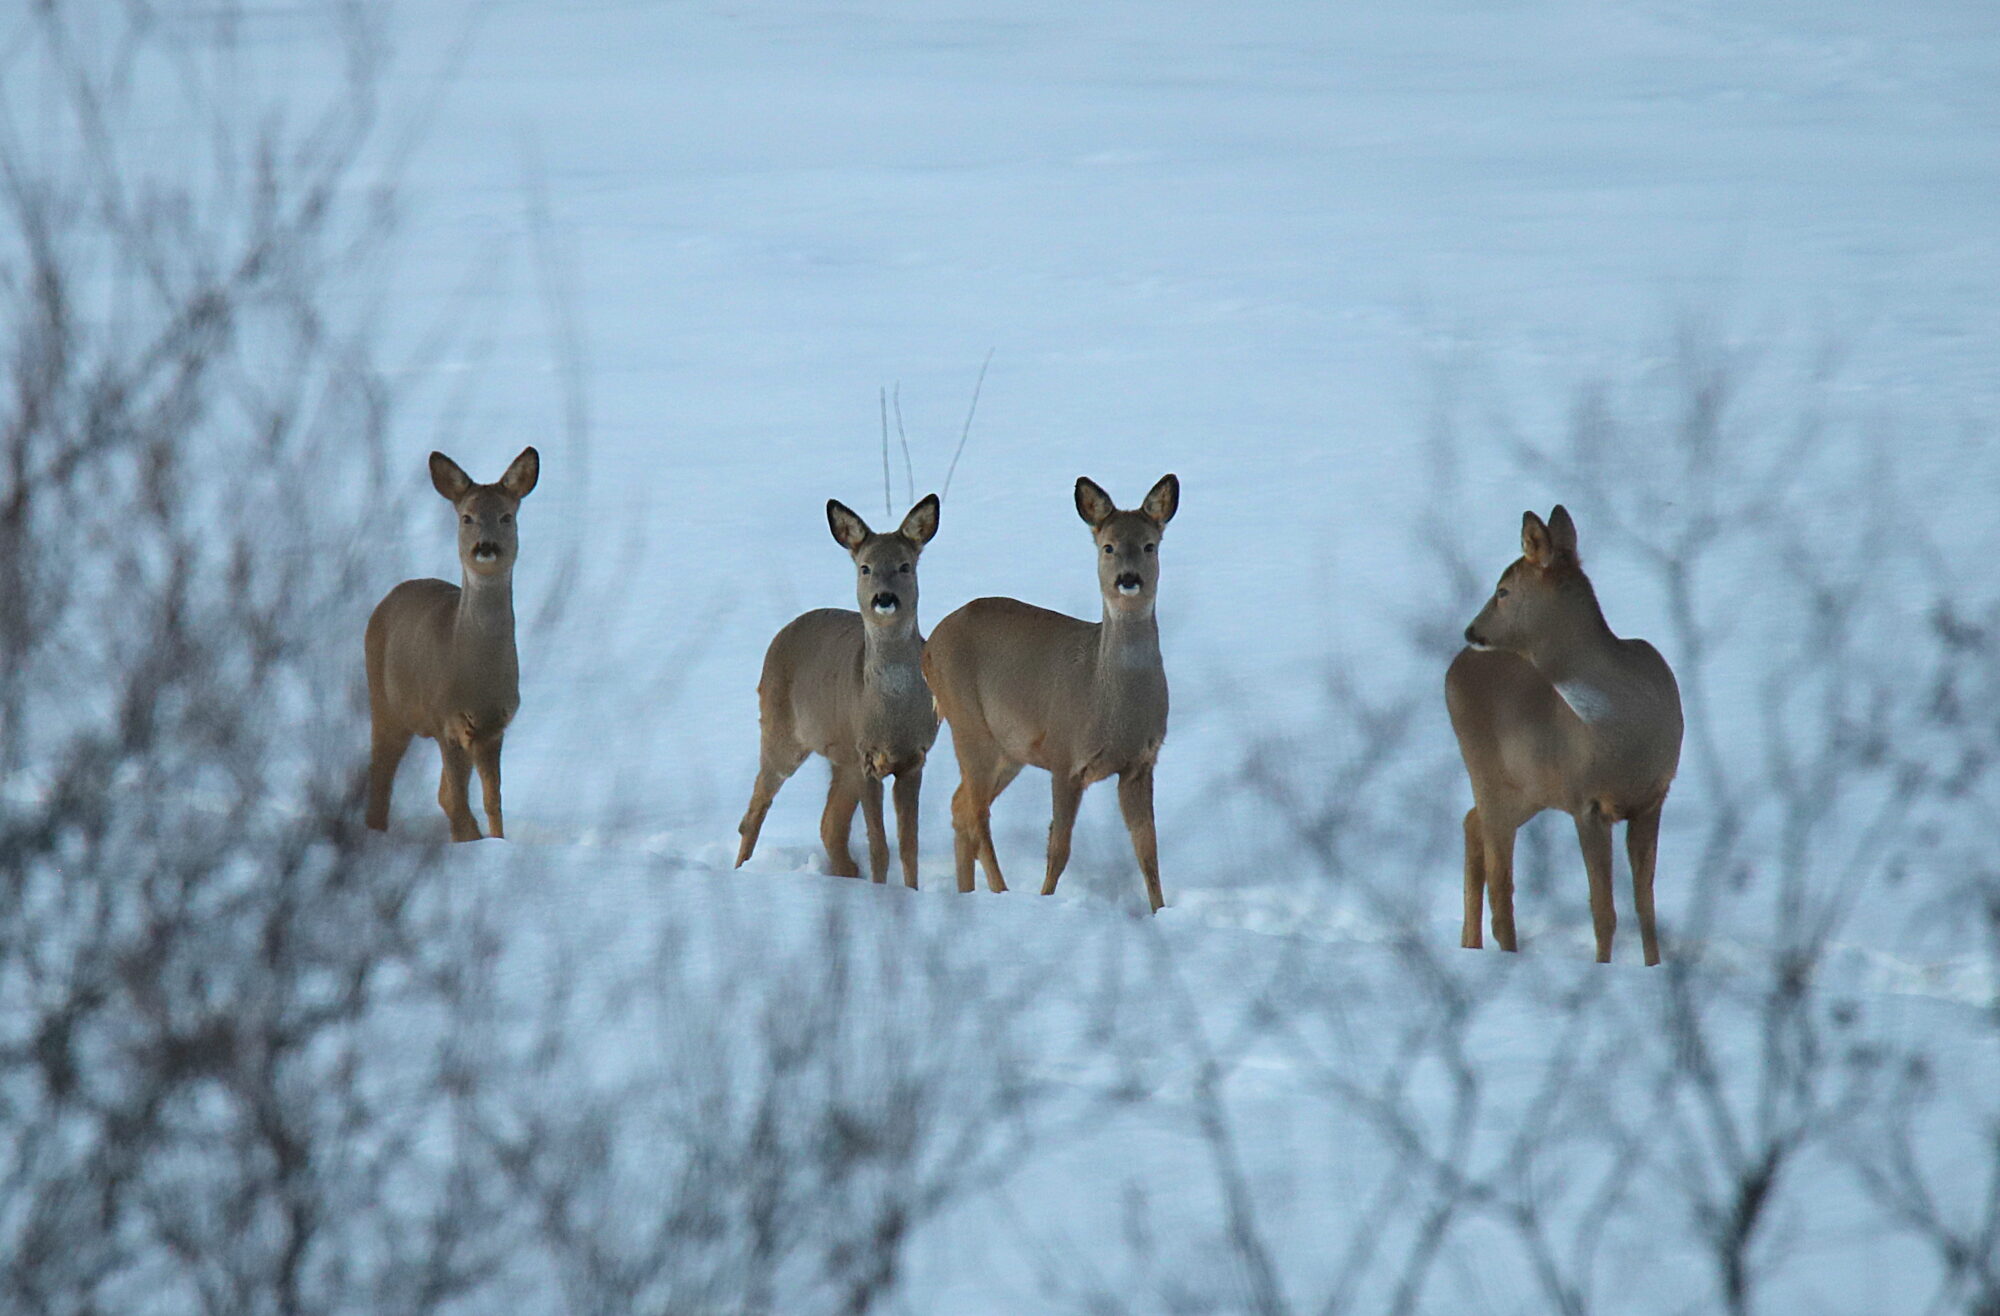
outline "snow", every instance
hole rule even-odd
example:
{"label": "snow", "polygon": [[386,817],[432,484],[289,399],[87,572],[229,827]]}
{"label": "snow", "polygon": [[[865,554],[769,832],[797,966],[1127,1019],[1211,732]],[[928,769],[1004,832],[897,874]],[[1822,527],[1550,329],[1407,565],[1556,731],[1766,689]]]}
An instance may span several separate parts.
{"label": "snow", "polygon": [[[588,1101],[635,1095],[618,1147],[640,1180],[652,1164],[644,1101],[694,1064],[755,1065],[700,1049],[763,1026],[757,973],[798,968],[831,918],[881,965],[942,959],[991,1000],[924,1001],[914,979],[885,987],[884,1034],[991,1025],[1048,1097],[1017,1159],[916,1231],[898,1301],[910,1312],[1249,1310],[1259,1281],[1229,1232],[1227,1176],[1201,1121],[1213,1101],[1285,1301],[1387,1310],[1424,1223],[1398,1131],[1365,1115],[1371,1094],[1400,1092],[1426,1146],[1462,1155],[1457,1171],[1543,1210],[1568,1259],[1600,1216],[1581,1297],[1610,1311],[1719,1310],[1692,1200],[1619,1198],[1708,1175],[1726,1155],[1698,1105],[1654,1086],[1684,1040],[1663,1033],[1680,978],[1642,968],[1627,896],[1614,966],[1593,966],[1581,865],[1560,818],[1522,837],[1521,957],[1459,951],[1458,813],[1469,803],[1441,702],[1442,662],[1406,638],[1414,619],[1456,630],[1472,615],[1430,555],[1438,525],[1486,584],[1512,558],[1521,509],[1568,499],[1614,628],[1660,640],[1669,605],[1633,553],[1591,549],[1609,513],[1483,439],[1440,467],[1434,422],[1494,404],[1552,434],[1581,380],[1636,373],[1683,310],[1793,361],[1826,332],[1845,347],[1833,402],[1910,482],[1950,576],[1990,600],[1992,462],[1966,470],[2000,403],[2000,27],[1982,4],[1414,3],[1366,9],[1285,3],[508,3],[410,6],[398,19],[396,99],[415,105],[453,68],[403,182],[409,213],[388,321],[418,396],[466,404],[442,445],[478,480],[534,442],[543,482],[521,511],[518,614],[555,619],[522,635],[523,708],[506,741],[508,839],[444,854],[444,885],[498,930],[501,990],[525,1021],[564,973],[576,974],[559,1077]],[[922,579],[926,628],[963,600],[994,593],[1095,617],[1095,577],[1069,486],[1087,473],[1128,506],[1164,471],[1180,475],[1184,502],[1163,540],[1159,613],[1175,709],[1157,780],[1166,911],[1150,920],[1111,789],[1088,793],[1060,893],[1038,897],[1047,787],[1029,771],[995,810],[1008,895],[953,890],[948,732],[932,756],[922,805],[922,891],[819,875],[823,766],[810,764],[780,793],[751,864],[729,868],[756,761],[756,673],[770,634],[804,608],[848,604],[851,573],[820,512],[836,496],[879,524],[942,484],[987,353],[992,359]],[[1939,1085],[1972,1112],[1923,1145],[1949,1149],[2000,1091],[1990,948],[1933,913],[1947,874],[1916,872],[1898,889],[1860,889],[1815,970],[1816,1001],[1854,1003],[1877,1037],[1935,1039],[1953,1067]],[[1690,974],[1730,1100],[1757,1107],[1763,976],[1793,931],[1778,896],[1701,905],[1689,876],[1719,797],[1691,747],[1665,822],[1658,892],[1668,955]],[[1768,1310],[1885,1312],[1933,1282],[1922,1244],[1881,1224],[1832,1149],[1794,1165],[1761,1264]],[[1467,1206],[1414,1308],[1540,1312],[1552,1306],[1513,1216]],[[1325,703],[1329,668],[1379,707],[1412,700],[1393,769],[1340,798],[1361,747]],[[452,531],[411,447],[407,573],[450,574]],[[444,835],[422,744],[399,782],[390,847]],[[1319,811],[1352,808],[1356,830],[1317,851],[1301,815],[1247,785],[1261,769]],[[895,389],[916,475],[882,502],[881,389]],[[1715,566],[1754,634],[1779,573],[1737,556]],[[1758,696],[1755,650],[1738,643],[1711,679],[1720,709]],[[576,323],[588,444],[566,429],[562,317]],[[1479,1003],[1461,1036],[1434,1018],[1452,992]],[[273,72],[301,37],[266,14]],[[522,1266],[531,1304],[560,1307],[548,1276]],[[1643,1175],[1617,1136],[1657,1129]],[[446,360],[416,351],[446,326]]]}

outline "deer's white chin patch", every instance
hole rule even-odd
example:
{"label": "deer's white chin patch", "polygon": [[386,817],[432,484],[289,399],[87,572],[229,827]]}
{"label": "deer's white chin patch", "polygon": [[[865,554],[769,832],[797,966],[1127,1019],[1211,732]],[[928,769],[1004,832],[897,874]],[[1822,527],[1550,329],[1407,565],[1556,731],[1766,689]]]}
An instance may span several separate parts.
{"label": "deer's white chin patch", "polygon": [[1138,596],[1142,591],[1142,587],[1137,585],[1120,584],[1115,587],[1120,595],[1128,598]]}
{"label": "deer's white chin patch", "polygon": [[879,616],[888,617],[893,616],[899,612],[899,605],[895,603],[878,603],[871,605],[874,613]]}

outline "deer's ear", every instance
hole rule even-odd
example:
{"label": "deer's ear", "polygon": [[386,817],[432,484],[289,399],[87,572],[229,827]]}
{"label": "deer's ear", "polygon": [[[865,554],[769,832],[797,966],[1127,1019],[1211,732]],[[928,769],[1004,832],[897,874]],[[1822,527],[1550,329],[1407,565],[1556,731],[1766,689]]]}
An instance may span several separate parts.
{"label": "deer's ear", "polygon": [[1148,493],[1141,505],[1141,511],[1162,527],[1171,520],[1177,510],[1179,498],[1179,483],[1176,475],[1170,473],[1162,477]]}
{"label": "deer's ear", "polygon": [[501,489],[517,500],[524,498],[537,486],[539,475],[539,454],[532,445],[523,449],[509,466],[499,482]]}
{"label": "deer's ear", "polygon": [[1536,568],[1546,568],[1554,562],[1555,551],[1548,526],[1532,511],[1524,512],[1522,530],[1522,557]]}
{"label": "deer's ear", "polygon": [[938,529],[941,507],[939,497],[934,492],[918,502],[906,515],[899,528],[899,533],[916,545],[919,550],[926,546]]}
{"label": "deer's ear", "polygon": [[1564,506],[1557,504],[1548,519],[1548,531],[1555,552],[1574,561],[1579,561],[1576,528],[1572,519]]}
{"label": "deer's ear", "polygon": [[441,496],[455,504],[473,487],[473,481],[452,459],[440,452],[434,451],[429,456],[429,468],[434,487]]}
{"label": "deer's ear", "polygon": [[1076,508],[1081,518],[1094,529],[1114,514],[1117,510],[1110,496],[1099,486],[1088,478],[1079,476],[1076,482],[1074,495]]}
{"label": "deer's ear", "polygon": [[862,518],[837,500],[829,499],[826,510],[827,518],[833,537],[844,548],[851,552],[856,550],[871,532]]}

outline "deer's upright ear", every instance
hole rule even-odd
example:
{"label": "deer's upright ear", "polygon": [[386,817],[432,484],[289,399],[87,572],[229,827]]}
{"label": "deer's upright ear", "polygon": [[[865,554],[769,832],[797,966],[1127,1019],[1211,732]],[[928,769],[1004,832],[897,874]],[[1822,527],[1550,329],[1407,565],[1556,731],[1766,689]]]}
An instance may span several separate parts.
{"label": "deer's upright ear", "polygon": [[1081,518],[1094,529],[1116,512],[1116,507],[1109,495],[1099,486],[1088,478],[1079,476],[1076,482],[1074,495],[1076,508]]}
{"label": "deer's upright ear", "polygon": [[440,452],[434,451],[429,456],[429,468],[434,487],[441,496],[455,504],[473,487],[473,481],[452,459]]}
{"label": "deer's upright ear", "polygon": [[1553,548],[1558,556],[1565,556],[1573,562],[1579,562],[1576,527],[1565,507],[1559,504],[1554,507],[1548,522],[1548,530]]}
{"label": "deer's upright ear", "polygon": [[941,507],[939,497],[934,492],[918,502],[906,515],[899,528],[899,533],[916,545],[919,550],[926,546],[938,529]]}
{"label": "deer's upright ear", "polygon": [[1177,510],[1179,498],[1179,483],[1176,475],[1170,473],[1162,477],[1148,493],[1141,505],[1141,511],[1158,524],[1163,526],[1171,520]]}
{"label": "deer's upright ear", "polygon": [[829,499],[825,510],[833,538],[850,553],[856,550],[871,532],[862,518],[837,500]]}
{"label": "deer's upright ear", "polygon": [[524,498],[537,486],[539,475],[539,454],[533,446],[527,446],[511,463],[499,482],[501,489],[517,500]]}
{"label": "deer's upright ear", "polygon": [[1544,569],[1553,564],[1555,553],[1554,546],[1548,526],[1532,511],[1524,512],[1522,530],[1522,556],[1530,565]]}

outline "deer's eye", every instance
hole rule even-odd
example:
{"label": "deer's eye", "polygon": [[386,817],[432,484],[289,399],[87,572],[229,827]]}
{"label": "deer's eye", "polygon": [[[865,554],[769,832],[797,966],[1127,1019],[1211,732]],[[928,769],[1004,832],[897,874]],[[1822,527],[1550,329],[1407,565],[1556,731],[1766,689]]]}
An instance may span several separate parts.
{"label": "deer's eye", "polygon": [[462,524],[469,525],[473,524],[473,519],[470,514],[462,514]]}
{"label": "deer's eye", "polygon": [[501,524],[511,524],[513,520],[512,514],[504,513],[499,518]]}
{"label": "deer's eye", "polygon": [[907,562],[899,565],[898,569],[899,573],[906,574],[912,570],[911,564]]}
{"label": "deer's eye", "polygon": [[1508,588],[1503,586],[1496,589],[1495,594],[1496,599],[1504,599],[1508,597],[1510,592]]}
{"label": "deer's eye", "polygon": [[872,574],[872,570],[870,566],[866,564],[862,564],[860,567],[860,572],[863,576]]}
{"label": "deer's eye", "polygon": [[1103,547],[1103,552],[1107,555],[1112,555],[1114,552],[1114,546],[1110,544],[1105,544]]}
{"label": "deer's eye", "polygon": [[1156,544],[1150,542],[1144,545],[1144,550],[1148,555],[1156,553]]}

